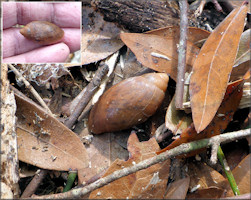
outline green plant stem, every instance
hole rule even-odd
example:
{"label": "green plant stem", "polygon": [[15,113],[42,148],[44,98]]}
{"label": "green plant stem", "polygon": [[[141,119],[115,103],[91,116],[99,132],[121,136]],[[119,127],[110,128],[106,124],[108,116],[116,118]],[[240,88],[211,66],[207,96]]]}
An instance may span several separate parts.
{"label": "green plant stem", "polygon": [[66,185],[63,191],[64,192],[66,192],[70,190],[71,189],[74,182],[76,178],[77,174],[77,172],[75,171],[71,171],[73,172],[69,172],[69,173]]}
{"label": "green plant stem", "polygon": [[220,163],[222,166],[226,175],[231,187],[234,194],[235,195],[240,195],[240,193],[237,185],[233,175],[231,171],[229,165],[228,167],[227,161],[222,150],[220,146],[219,147],[217,153],[218,158],[220,162]]}

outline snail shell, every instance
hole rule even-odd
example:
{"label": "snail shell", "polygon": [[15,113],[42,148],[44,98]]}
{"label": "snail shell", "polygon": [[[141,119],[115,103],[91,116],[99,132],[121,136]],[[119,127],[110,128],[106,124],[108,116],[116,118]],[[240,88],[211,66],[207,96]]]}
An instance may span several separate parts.
{"label": "snail shell", "polygon": [[30,40],[32,40],[44,45],[56,43],[62,39],[64,35],[64,31],[56,25],[46,21],[35,21],[28,23],[26,26],[21,29],[20,28],[20,33],[25,37]]}
{"label": "snail shell", "polygon": [[167,74],[163,73],[150,73],[141,76],[129,78],[120,82],[109,89],[100,97],[99,101],[95,104],[90,113],[88,121],[88,126],[90,131],[94,133],[99,134],[105,132],[110,132],[117,131],[129,128],[133,126],[141,123],[145,121],[152,115],[153,115],[162,102],[164,98],[169,78]]}

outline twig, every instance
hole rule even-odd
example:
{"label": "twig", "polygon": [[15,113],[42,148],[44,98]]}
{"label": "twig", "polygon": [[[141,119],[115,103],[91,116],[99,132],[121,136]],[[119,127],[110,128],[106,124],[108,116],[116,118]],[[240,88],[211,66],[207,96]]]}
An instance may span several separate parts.
{"label": "twig", "polygon": [[188,4],[186,0],[181,0],[183,1],[179,1],[180,11],[181,9],[180,16],[181,20],[180,21],[180,40],[178,50],[179,54],[178,55],[178,71],[177,78],[176,91],[176,95],[175,102],[176,108],[181,109],[183,106],[183,102],[184,84],[186,68],[186,57],[187,39],[188,19],[187,15],[188,7],[187,3]]}
{"label": "twig", "polygon": [[165,125],[165,123],[164,123],[158,127],[154,134],[154,137],[158,143],[162,142],[164,139],[173,134],[172,133],[172,132],[167,129]]}
{"label": "twig", "polygon": [[224,10],[226,13],[230,13],[234,8],[234,7],[231,2],[228,1],[230,0],[227,0],[220,2],[222,7],[224,7]]}
{"label": "twig", "polygon": [[210,161],[214,166],[217,162],[217,153],[220,146],[220,143],[219,142],[215,142],[212,144],[211,151],[211,156]]}
{"label": "twig", "polygon": [[200,4],[194,13],[194,14],[196,18],[200,16],[203,11],[204,7],[206,3],[206,0],[202,0],[200,3]]}
{"label": "twig", "polygon": [[21,196],[21,198],[27,198],[34,194],[37,189],[41,183],[43,179],[44,179],[48,172],[48,170],[41,170],[37,173],[36,173],[34,177],[30,183],[28,184],[23,193]]}
{"label": "twig", "polygon": [[233,175],[228,164],[223,152],[220,146],[219,146],[217,154],[218,158],[220,163],[223,168],[229,182],[235,196],[238,195],[240,195],[240,192],[237,185]]}
{"label": "twig", "polygon": [[46,110],[49,114],[53,115],[49,108],[45,103],[38,93],[37,92],[33,87],[22,75],[12,64],[8,64],[8,66],[15,74],[25,85],[30,91],[38,101]]}
{"label": "twig", "polygon": [[99,67],[93,79],[92,80],[82,92],[84,92],[83,98],[80,100],[78,104],[75,108],[72,114],[69,118],[69,119],[65,121],[65,125],[69,128],[71,128],[77,120],[78,118],[81,114],[83,110],[87,105],[91,98],[98,88],[101,82],[103,77],[108,73],[108,67],[105,63],[103,66]]}
{"label": "twig", "polygon": [[153,165],[166,160],[170,158],[181,154],[188,153],[195,150],[207,147],[214,143],[216,141],[222,143],[229,142],[238,139],[246,137],[251,135],[251,129],[247,129],[239,131],[228,133],[212,137],[213,138],[205,139],[184,144],[183,144],[168,151],[164,152],[149,159],[147,159],[132,166],[116,171],[109,175],[105,177],[100,179],[89,185],[82,188],[77,188],[65,193],[41,196],[33,196],[33,198],[38,199],[52,199],[79,198],[84,195],[107,184],[120,178],[136,172],[140,170],[145,169]]}
{"label": "twig", "polygon": [[212,0],[212,2],[215,6],[216,10],[220,12],[223,12],[223,10],[221,6],[218,2],[218,0]]}

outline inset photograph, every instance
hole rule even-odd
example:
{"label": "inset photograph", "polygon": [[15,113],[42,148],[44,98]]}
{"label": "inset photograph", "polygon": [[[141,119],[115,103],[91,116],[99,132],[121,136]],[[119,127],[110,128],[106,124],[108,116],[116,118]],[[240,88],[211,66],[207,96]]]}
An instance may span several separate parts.
{"label": "inset photograph", "polygon": [[2,29],[2,63],[81,63],[80,49],[81,45],[81,2],[2,2],[2,18],[3,22]]}

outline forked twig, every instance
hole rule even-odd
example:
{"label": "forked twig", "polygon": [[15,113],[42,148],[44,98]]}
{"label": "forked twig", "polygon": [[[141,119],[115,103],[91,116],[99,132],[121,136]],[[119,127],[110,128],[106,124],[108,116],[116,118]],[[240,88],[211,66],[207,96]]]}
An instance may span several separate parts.
{"label": "forked twig", "polygon": [[75,108],[68,120],[66,120],[64,124],[69,128],[71,129],[73,125],[74,125],[78,118],[81,114],[84,108],[86,107],[90,100],[93,96],[98,88],[101,82],[103,77],[107,74],[109,69],[107,65],[105,63],[103,66],[99,67],[93,79],[92,80],[82,92],[84,93],[83,97],[84,96]]}
{"label": "forked twig", "polygon": [[251,135],[251,129],[247,129],[234,132],[222,134],[214,137],[188,143],[183,144],[168,151],[164,152],[149,159],[144,160],[130,167],[125,168],[118,170],[107,176],[98,180],[91,184],[81,188],[74,189],[68,192],[64,193],[50,195],[38,196],[33,196],[34,199],[57,199],[76,198],[80,198],[84,195],[107,184],[112,182],[118,179],[128,175],[149,167],[160,162],[162,162],[172,157],[178,156],[178,155],[191,152],[192,151],[210,146],[216,142],[223,143],[232,141],[246,137]]}

